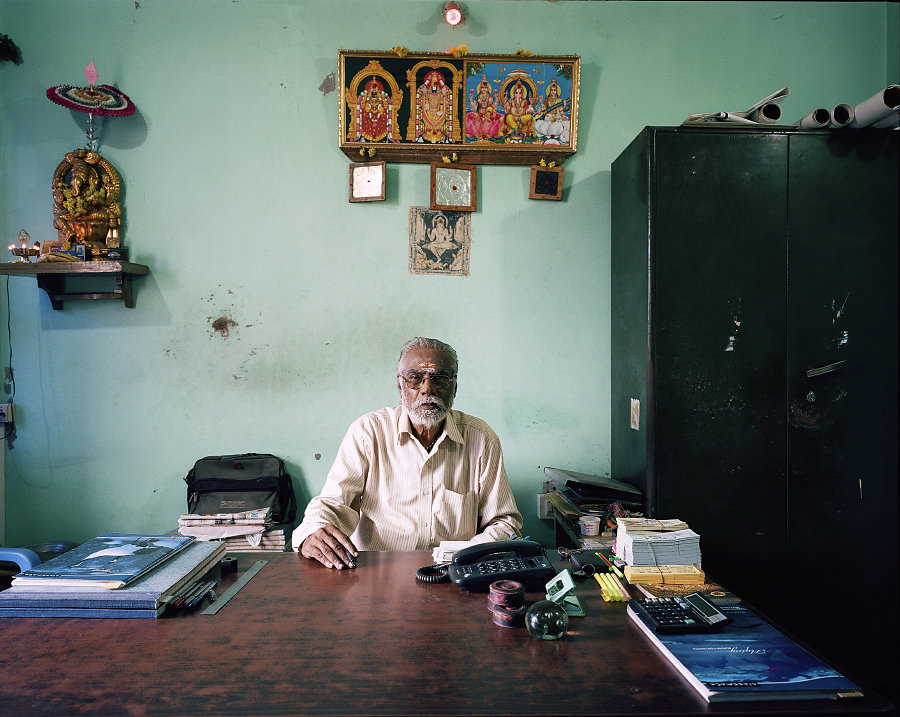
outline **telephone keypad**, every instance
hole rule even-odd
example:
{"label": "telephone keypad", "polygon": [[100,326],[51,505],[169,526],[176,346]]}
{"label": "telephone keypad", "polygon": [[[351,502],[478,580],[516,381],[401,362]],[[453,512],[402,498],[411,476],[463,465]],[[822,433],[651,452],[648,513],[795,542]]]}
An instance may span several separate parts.
{"label": "telephone keypad", "polygon": [[490,560],[459,567],[465,576],[486,576],[532,569],[541,567],[541,561],[535,558],[511,558],[507,559]]}

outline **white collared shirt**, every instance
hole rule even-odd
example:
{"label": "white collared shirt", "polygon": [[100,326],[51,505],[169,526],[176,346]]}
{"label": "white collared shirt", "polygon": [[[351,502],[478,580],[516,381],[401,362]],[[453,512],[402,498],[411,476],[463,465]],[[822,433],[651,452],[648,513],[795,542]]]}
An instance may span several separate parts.
{"label": "white collared shirt", "polygon": [[350,537],[359,550],[430,550],[444,540],[497,541],[519,534],[522,521],[506,476],[499,438],[483,420],[452,409],[448,414],[442,434],[428,453],[411,432],[408,415],[400,405],[373,411],[356,420],[347,431],[320,495],[309,501],[302,523],[293,531],[292,546],[296,551],[306,537],[330,522]]}

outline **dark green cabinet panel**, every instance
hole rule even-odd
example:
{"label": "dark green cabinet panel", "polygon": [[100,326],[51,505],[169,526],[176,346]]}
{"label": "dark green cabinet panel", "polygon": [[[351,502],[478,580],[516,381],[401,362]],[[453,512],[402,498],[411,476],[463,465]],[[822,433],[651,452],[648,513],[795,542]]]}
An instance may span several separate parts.
{"label": "dark green cabinet panel", "polygon": [[[844,667],[888,693],[897,669],[897,216],[898,132],[804,132],[790,129],[646,128],[612,166],[612,474],[644,486],[650,515],[685,519],[700,534],[705,569]],[[860,596],[851,601],[834,584],[851,566],[860,578]],[[640,425],[633,427],[632,402],[640,404]],[[874,648],[859,650],[859,640],[870,641]],[[877,606],[892,606],[887,616]]]}

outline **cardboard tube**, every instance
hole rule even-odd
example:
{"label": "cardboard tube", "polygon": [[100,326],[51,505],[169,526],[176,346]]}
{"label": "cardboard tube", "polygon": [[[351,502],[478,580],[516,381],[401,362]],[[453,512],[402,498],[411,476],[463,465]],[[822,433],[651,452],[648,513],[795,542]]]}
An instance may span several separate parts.
{"label": "cardboard tube", "polygon": [[849,126],[859,128],[874,125],[884,119],[900,108],[900,85],[893,84],[854,107],[854,117]]}
{"label": "cardboard tube", "polygon": [[881,129],[891,129],[900,127],[900,110],[896,110],[884,118],[869,126],[871,127]]}
{"label": "cardboard tube", "polygon": [[827,127],[831,120],[831,113],[825,108],[817,108],[799,120],[797,124],[800,128],[807,129],[817,129]]}
{"label": "cardboard tube", "polygon": [[848,126],[854,120],[854,112],[853,107],[845,103],[841,103],[832,108],[830,115],[830,121],[829,126],[833,128],[840,128]]}
{"label": "cardboard tube", "polygon": [[782,110],[779,104],[772,102],[763,105],[752,112],[749,118],[754,121],[765,124],[771,124],[775,123],[781,118]]}

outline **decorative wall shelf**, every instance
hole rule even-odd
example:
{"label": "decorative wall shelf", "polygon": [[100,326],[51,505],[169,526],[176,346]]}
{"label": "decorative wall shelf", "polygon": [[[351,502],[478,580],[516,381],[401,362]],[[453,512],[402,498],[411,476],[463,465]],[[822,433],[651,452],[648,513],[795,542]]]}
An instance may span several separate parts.
{"label": "decorative wall shelf", "polygon": [[[94,300],[107,299],[122,300],[126,308],[133,308],[132,277],[149,274],[149,267],[145,265],[120,261],[89,261],[85,262],[53,262],[31,263],[20,262],[0,264],[0,275],[17,276],[35,276],[39,288],[46,292],[54,310],[62,310],[64,301],[75,300]],[[67,277],[90,277],[101,276],[114,277],[116,288],[111,291],[97,292],[66,292],[66,281]]]}
{"label": "decorative wall shelf", "polygon": [[[362,143],[346,143],[340,150],[353,162],[372,161],[384,161],[388,163],[415,163],[428,164],[434,162],[442,162],[444,157],[451,154],[457,154],[456,161],[461,164],[480,165],[508,165],[529,166],[538,165],[543,160],[560,165],[576,151],[570,148],[554,148],[552,152],[539,146],[507,147],[477,147],[463,148],[429,145],[413,147],[404,146],[378,145]],[[362,155],[359,150],[373,151]]]}

